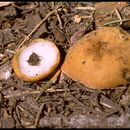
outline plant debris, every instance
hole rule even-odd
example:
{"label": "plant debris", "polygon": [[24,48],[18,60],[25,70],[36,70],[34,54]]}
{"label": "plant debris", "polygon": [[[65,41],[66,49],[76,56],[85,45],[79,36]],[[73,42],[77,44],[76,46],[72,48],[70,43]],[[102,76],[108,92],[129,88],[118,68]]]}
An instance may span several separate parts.
{"label": "plant debris", "polygon": [[[12,70],[11,61],[16,50],[27,44],[27,41],[37,38],[41,38],[51,40],[57,45],[61,53],[61,63],[58,69],[60,68],[63,63],[69,48],[77,42],[82,36],[103,26],[120,26],[129,32],[130,26],[130,7],[128,3],[123,4],[118,2],[47,2],[25,2],[2,2],[0,5],[0,75],[5,74],[2,68],[4,68],[10,74],[5,78],[0,79],[0,128],[129,128],[130,126],[130,109],[129,105],[130,95],[129,84],[121,85],[115,88],[104,90],[98,90],[85,87],[85,86],[77,81],[74,81],[61,72],[61,75],[56,77],[52,84],[46,87],[44,85],[53,77],[49,77],[36,83],[20,80]],[[127,70],[122,74],[127,77]],[[79,17],[74,20],[74,16]],[[114,73],[111,77],[115,77]],[[38,94],[40,96],[37,101]]]}

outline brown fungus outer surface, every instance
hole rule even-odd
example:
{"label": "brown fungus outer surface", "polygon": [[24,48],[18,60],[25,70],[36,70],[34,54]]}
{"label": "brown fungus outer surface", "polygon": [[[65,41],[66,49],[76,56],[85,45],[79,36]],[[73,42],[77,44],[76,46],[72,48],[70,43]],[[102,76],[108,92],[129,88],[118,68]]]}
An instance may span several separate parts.
{"label": "brown fungus outer surface", "polygon": [[130,83],[130,34],[126,31],[124,30],[120,27],[103,27],[101,28],[96,30],[89,33],[85,35],[79,40],[69,49],[65,58],[65,60],[62,66],[62,71],[71,78],[76,81],[78,81],[82,83],[87,87],[95,89],[107,89],[121,85]]}

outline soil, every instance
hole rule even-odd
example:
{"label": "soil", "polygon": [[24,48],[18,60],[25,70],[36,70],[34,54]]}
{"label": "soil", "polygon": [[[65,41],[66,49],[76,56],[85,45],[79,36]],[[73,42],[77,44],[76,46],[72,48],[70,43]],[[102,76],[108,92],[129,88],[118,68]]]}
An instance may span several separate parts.
{"label": "soil", "polygon": [[[26,82],[18,78],[15,74],[12,68],[11,62],[16,49],[22,42],[32,31],[39,23],[43,19],[52,11],[53,11],[58,4],[63,4],[53,14],[48,16],[41,26],[31,35],[30,39],[42,38],[54,41],[61,53],[62,59],[62,64],[68,49],[79,39],[84,35],[96,29],[102,27],[105,23],[108,26],[120,26],[129,32],[130,30],[130,21],[120,22],[116,22],[110,25],[108,22],[124,19],[130,19],[130,8],[129,4],[125,5],[118,2],[52,2],[13,2],[15,3],[0,7],[0,128],[70,128],[130,128],[130,88],[129,84],[115,87],[115,88],[104,90],[94,90],[87,87],[78,82],[72,80],[66,75],[62,73],[61,74],[55,83],[51,84],[47,90],[40,96],[39,100],[36,99],[41,89],[45,84],[47,80],[42,80],[36,83]],[[111,3],[115,3],[112,6]],[[76,14],[79,17],[75,17]]]}

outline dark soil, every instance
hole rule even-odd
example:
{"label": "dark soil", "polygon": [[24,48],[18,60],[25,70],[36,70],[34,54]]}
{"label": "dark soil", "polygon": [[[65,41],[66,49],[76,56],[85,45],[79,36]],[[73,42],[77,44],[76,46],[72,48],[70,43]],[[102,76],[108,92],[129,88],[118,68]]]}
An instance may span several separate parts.
{"label": "dark soil", "polygon": [[[6,79],[0,76],[0,128],[33,128],[37,127],[48,128],[130,128],[130,85],[125,85],[119,86],[112,89],[104,90],[94,90],[82,85],[81,83],[74,81],[67,76],[62,73],[61,74],[55,84],[54,83],[43,93],[38,101],[35,100],[40,92],[41,87],[45,84],[45,80],[41,81],[37,83],[26,82],[18,78],[15,74],[12,68],[11,61],[13,57],[13,53],[12,53],[31,32],[35,27],[49,12],[53,11],[60,2],[17,2],[0,8],[0,74],[10,71],[11,75]],[[124,7],[116,2],[114,8],[103,9],[95,2],[63,2],[61,7],[56,12],[49,16],[39,28],[31,37],[30,39],[42,38],[49,39],[55,42],[61,53],[63,63],[63,61],[68,49],[80,38],[84,35],[100,27],[105,23],[112,21],[119,20],[119,17],[115,10],[116,7],[122,19],[126,19],[130,18],[130,9],[129,5]],[[130,21],[126,21],[128,22],[124,22],[120,25],[120,22],[114,24],[110,24],[109,26],[121,26],[128,31],[130,27]],[[75,21],[78,19],[74,19],[75,14],[81,17],[81,21]],[[83,9],[79,10],[75,7],[91,7],[93,8]]]}

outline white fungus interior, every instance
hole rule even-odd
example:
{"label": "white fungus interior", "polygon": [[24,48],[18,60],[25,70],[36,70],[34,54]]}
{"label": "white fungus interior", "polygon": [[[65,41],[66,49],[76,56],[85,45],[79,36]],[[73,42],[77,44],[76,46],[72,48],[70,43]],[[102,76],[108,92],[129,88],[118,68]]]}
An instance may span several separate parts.
{"label": "white fungus interior", "polygon": [[[50,42],[48,41],[44,41],[46,42],[38,42],[34,43],[31,45],[27,47],[22,50],[18,60],[19,60],[20,69],[22,73],[28,76],[32,76],[33,77],[43,73],[48,72],[48,71],[50,68],[51,67],[56,63],[57,57],[58,53],[57,55],[57,50],[54,45]],[[37,54],[39,56],[40,60],[40,64],[36,65],[37,66],[32,66],[27,62],[30,56],[33,52]]]}

